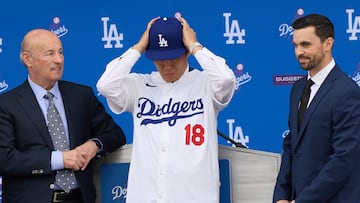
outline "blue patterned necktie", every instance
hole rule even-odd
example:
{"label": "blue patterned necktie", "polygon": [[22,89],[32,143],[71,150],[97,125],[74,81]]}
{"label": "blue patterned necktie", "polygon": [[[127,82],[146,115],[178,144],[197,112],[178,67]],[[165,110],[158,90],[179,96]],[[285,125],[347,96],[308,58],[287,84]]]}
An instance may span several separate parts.
{"label": "blue patterned necktie", "polygon": [[[50,92],[46,92],[48,93],[43,97],[49,101],[49,105],[47,110],[48,130],[52,140],[55,150],[60,151],[67,151],[69,148],[69,144],[66,137],[64,126],[58,111],[54,103],[53,99],[54,95]],[[56,179],[56,184],[66,192],[68,192],[73,189],[74,189],[76,181],[74,171],[66,169],[57,171],[55,179]]]}

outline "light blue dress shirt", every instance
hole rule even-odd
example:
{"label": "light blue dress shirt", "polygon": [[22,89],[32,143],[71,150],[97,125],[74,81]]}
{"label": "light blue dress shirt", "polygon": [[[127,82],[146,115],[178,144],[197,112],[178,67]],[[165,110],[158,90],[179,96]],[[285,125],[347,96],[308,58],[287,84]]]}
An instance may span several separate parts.
{"label": "light blue dress shirt", "polygon": [[[38,103],[41,109],[44,116],[45,121],[48,123],[47,118],[47,109],[49,104],[48,100],[43,97],[45,96],[48,91],[36,84],[28,77],[28,80],[31,87],[36,97]],[[65,131],[68,140],[69,142],[69,138],[68,127],[65,112],[61,95],[59,90],[58,83],[55,83],[54,87],[50,90],[49,90],[53,95],[54,93],[54,103],[59,112],[59,113],[64,125]],[[53,151],[51,155],[51,169],[54,170],[59,170],[64,169],[64,165],[63,161],[62,152],[60,151]]]}

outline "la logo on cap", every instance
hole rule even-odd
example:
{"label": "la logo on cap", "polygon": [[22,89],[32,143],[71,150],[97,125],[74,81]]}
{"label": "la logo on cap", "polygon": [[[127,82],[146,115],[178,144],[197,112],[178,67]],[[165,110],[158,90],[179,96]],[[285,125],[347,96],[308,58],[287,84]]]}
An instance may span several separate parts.
{"label": "la logo on cap", "polygon": [[159,44],[158,42],[159,46],[160,47],[168,47],[168,43],[166,39],[162,37],[162,34],[158,34],[159,40]]}

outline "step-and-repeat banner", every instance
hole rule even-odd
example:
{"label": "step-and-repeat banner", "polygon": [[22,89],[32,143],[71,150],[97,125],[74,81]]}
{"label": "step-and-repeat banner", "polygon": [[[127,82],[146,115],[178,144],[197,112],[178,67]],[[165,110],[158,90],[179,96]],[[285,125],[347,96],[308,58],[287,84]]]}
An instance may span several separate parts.
{"label": "step-and-repeat banner", "polygon": [[[199,42],[217,54],[225,58],[236,75],[236,91],[230,105],[218,115],[218,128],[220,132],[234,140],[252,149],[281,153],[282,140],[288,129],[287,125],[289,92],[292,84],[305,74],[297,63],[292,42],[292,21],[300,16],[312,13],[320,13],[329,17],[335,25],[335,35],[334,57],[336,61],[345,72],[356,81],[360,83],[360,5],[358,0],[338,1],[291,1],[287,0],[269,1],[224,1],[220,0],[204,1],[166,1],[154,0],[120,1],[116,0],[79,2],[75,1],[61,1],[57,2],[40,0],[23,2],[11,1],[1,6],[0,19],[0,94],[10,90],[24,81],[28,73],[19,60],[20,43],[23,37],[29,30],[36,28],[45,28],[57,34],[63,42],[65,61],[64,79],[91,86],[97,95],[95,84],[104,70],[107,62],[121,54],[139,40],[149,20],[157,16],[173,16],[179,12],[196,32]],[[125,130],[129,143],[132,143],[132,119],[129,113],[118,115],[111,113],[116,121]],[[132,71],[147,73],[156,69],[151,62],[143,55]],[[191,55],[189,64],[195,68],[200,66]],[[219,144],[231,145],[233,144],[219,136]],[[98,95],[109,111],[104,98]]]}
{"label": "step-and-repeat banner", "polygon": [[[91,86],[97,95],[95,85],[107,63],[138,41],[150,19],[157,16],[174,16],[176,12],[184,16],[196,32],[199,41],[215,53],[225,58],[236,75],[236,92],[229,106],[221,112],[218,118],[218,128],[221,133],[251,149],[281,153],[282,141],[288,130],[287,124],[289,92],[292,84],[305,74],[296,61],[292,41],[292,21],[300,16],[312,13],[320,13],[329,17],[334,23],[336,33],[334,51],[334,58],[343,70],[358,83],[360,83],[360,7],[358,0],[338,1],[291,1],[287,0],[269,1],[224,1],[220,0],[204,1],[166,1],[154,0],[120,1],[116,0],[98,1],[40,1],[5,1],[0,10],[0,94],[10,90],[24,81],[28,73],[19,60],[20,43],[23,37],[29,30],[36,28],[45,28],[57,34],[62,39],[65,57],[65,69],[63,79],[85,84]],[[115,115],[111,113],[116,121],[125,130],[129,143],[132,143],[132,120],[130,114]],[[156,69],[151,62],[143,55],[132,71],[147,73]],[[231,145],[233,144],[219,136],[219,144]],[[193,67],[200,67],[192,56],[189,63]],[[109,111],[104,98],[98,95]]]}

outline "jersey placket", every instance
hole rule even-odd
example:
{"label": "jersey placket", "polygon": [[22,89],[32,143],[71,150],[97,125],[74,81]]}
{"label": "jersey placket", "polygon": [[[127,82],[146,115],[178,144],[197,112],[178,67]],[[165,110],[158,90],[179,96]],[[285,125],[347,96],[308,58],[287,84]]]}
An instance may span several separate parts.
{"label": "jersey placket", "polygon": [[[169,122],[165,122],[161,125],[165,125],[159,133],[160,137],[160,146],[159,159],[158,180],[157,191],[158,193],[157,202],[162,203],[162,202],[167,203],[166,199],[167,199],[165,195],[166,193],[166,185],[168,177],[167,178],[168,162],[166,162],[170,159],[169,154],[168,155],[169,151],[168,149],[170,140],[169,141],[171,134],[171,128],[168,123]],[[164,96],[161,100],[161,102],[162,106],[169,101],[172,95],[172,86],[171,83],[168,87],[168,89],[164,92]]]}

